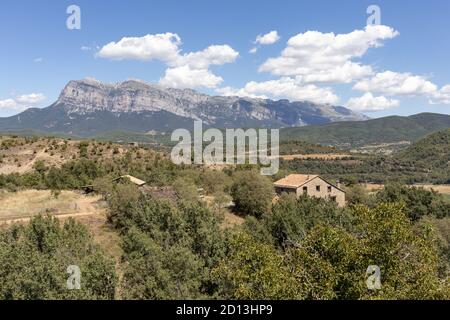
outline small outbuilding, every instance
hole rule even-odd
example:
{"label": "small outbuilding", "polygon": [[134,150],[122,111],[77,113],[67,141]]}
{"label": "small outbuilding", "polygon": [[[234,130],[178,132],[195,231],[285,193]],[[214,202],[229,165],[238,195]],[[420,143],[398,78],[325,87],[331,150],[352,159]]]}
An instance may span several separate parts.
{"label": "small outbuilding", "polygon": [[114,181],[122,180],[123,179],[127,179],[131,182],[139,187],[146,185],[146,182],[142,180],[137,178],[130,175],[124,175],[115,179]]}

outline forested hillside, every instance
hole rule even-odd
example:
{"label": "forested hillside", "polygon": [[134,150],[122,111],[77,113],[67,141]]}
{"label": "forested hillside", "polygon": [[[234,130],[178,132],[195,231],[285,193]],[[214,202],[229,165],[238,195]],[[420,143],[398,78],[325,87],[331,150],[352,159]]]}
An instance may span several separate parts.
{"label": "forested hillside", "polygon": [[387,143],[403,141],[416,141],[424,137],[429,134],[443,129],[450,128],[450,116],[446,115],[427,113],[423,113],[407,117],[395,116],[384,117],[365,121],[341,122],[323,125],[310,126],[291,128],[286,128],[281,130],[281,140],[299,140],[328,145],[332,145],[351,146],[355,147],[370,144]]}
{"label": "forested hillside", "polygon": [[[410,147],[400,153],[396,157],[397,159],[413,166],[429,170],[431,176],[438,176],[450,178],[450,128],[430,135],[414,144]],[[450,182],[449,178],[448,182]]]}

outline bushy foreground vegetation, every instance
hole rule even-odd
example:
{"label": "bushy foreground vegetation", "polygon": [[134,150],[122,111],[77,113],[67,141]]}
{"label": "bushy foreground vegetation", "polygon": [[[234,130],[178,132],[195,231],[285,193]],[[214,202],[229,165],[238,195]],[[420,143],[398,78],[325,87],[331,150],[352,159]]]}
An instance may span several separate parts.
{"label": "bushy foreground vegetation", "polygon": [[[101,162],[91,159],[88,155],[64,164],[58,168],[37,163],[33,171],[27,174],[0,176],[0,188],[36,187],[54,189],[70,189],[91,183],[109,204],[108,221],[120,236],[123,253],[116,263],[94,244],[92,238],[83,226],[71,220],[61,226],[54,217],[36,217],[26,226],[10,226],[0,233],[0,298],[5,299],[239,299],[450,299],[448,277],[450,273],[449,204],[439,195],[430,191],[390,184],[376,194],[370,194],[356,186],[348,188],[349,207],[339,208],[333,203],[320,199],[283,195],[274,202],[272,181],[246,166],[220,171],[190,167],[175,167],[163,156],[141,157],[131,152]],[[112,182],[112,178],[128,172],[156,186],[171,185],[177,191],[177,201],[155,197],[126,182]],[[224,228],[224,205],[232,198],[236,205],[233,213],[245,218],[245,224]],[[66,289],[68,265],[78,265],[82,271],[81,290]],[[379,266],[381,273],[381,290],[368,290],[366,270],[371,265]],[[199,186],[213,202],[199,201]]]}
{"label": "bushy foreground vegetation", "polygon": [[[36,217],[26,226],[14,226],[0,232],[0,299],[114,299],[117,282],[117,278],[114,268],[114,262],[103,253],[98,247],[93,244],[92,239],[85,227],[73,220],[68,220],[62,227],[57,219],[50,217]],[[67,281],[69,277],[68,270],[69,266],[78,266],[81,272],[81,290],[68,290]]]}
{"label": "bushy foreground vegetation", "polygon": [[[375,201],[369,205],[359,203],[343,209],[323,200],[305,197],[297,198],[285,194],[260,217],[248,216],[244,225],[228,229],[221,228],[222,217],[202,202],[181,200],[177,203],[140,193],[133,185],[118,184],[107,198],[111,208],[109,216],[111,223],[121,236],[123,256],[116,272],[112,260],[94,245],[85,228],[71,220],[61,227],[55,218],[36,217],[28,226],[14,226],[2,232],[0,238],[0,294],[3,299],[64,299],[68,298],[105,299],[119,298],[132,299],[402,299],[449,299],[450,290],[448,282],[449,269],[448,218],[439,219],[428,214],[417,220],[409,217],[405,203],[384,203]],[[79,265],[82,271],[82,290],[66,290],[67,265]],[[368,290],[366,283],[366,271],[369,265],[378,265],[381,270],[382,290]],[[117,281],[119,269],[122,276],[121,282]]]}
{"label": "bushy foreground vegetation", "polygon": [[[123,206],[124,210],[115,212],[116,224],[123,236],[124,258],[127,263],[122,290],[127,298],[138,299],[186,299],[209,298],[242,299],[426,299],[449,298],[448,273],[448,260],[442,259],[443,252],[430,223],[415,223],[408,217],[404,204],[388,203],[378,203],[372,209],[360,203],[348,209],[340,209],[333,204],[317,199],[303,198],[297,199],[286,195],[259,218],[249,216],[243,226],[221,231],[219,217],[213,213],[202,203],[187,203],[183,201],[176,206],[168,202],[142,195]],[[380,265],[382,277],[382,289],[378,291],[367,290],[365,272],[369,265]]]}

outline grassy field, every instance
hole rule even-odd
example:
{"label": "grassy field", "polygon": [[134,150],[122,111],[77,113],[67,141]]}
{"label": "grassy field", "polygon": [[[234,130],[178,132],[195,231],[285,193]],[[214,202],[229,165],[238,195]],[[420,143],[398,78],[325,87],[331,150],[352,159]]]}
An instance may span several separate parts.
{"label": "grassy field", "polygon": [[103,212],[105,208],[101,208],[97,203],[101,198],[98,196],[85,196],[76,192],[70,191],[63,191],[56,197],[47,190],[27,190],[18,192],[12,192],[0,191],[0,222],[10,220],[26,218],[41,214],[62,215],[74,215],[78,214],[83,215]]}

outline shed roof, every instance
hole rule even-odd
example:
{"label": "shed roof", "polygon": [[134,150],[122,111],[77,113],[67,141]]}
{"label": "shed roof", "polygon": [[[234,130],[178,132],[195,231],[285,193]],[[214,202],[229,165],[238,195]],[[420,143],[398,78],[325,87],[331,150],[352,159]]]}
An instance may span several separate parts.
{"label": "shed roof", "polygon": [[125,175],[120,177],[121,178],[126,178],[130,180],[131,182],[139,186],[142,186],[146,184],[146,182],[130,175]]}

